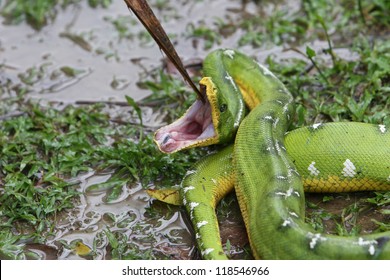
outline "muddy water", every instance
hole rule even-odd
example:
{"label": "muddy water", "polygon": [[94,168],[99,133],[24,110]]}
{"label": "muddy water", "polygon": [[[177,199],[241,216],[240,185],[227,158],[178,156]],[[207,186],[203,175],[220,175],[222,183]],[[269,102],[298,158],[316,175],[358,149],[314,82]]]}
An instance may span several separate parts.
{"label": "muddy water", "polygon": [[[70,7],[60,12],[53,23],[45,27],[40,31],[35,31],[25,24],[14,26],[2,26],[0,30],[0,61],[7,66],[4,75],[13,80],[18,80],[18,75],[33,66],[38,67],[42,66],[46,69],[44,76],[31,87],[32,96],[39,99],[70,102],[79,101],[103,101],[108,100],[123,101],[125,95],[130,95],[137,101],[149,93],[136,87],[139,77],[152,69],[161,65],[162,54],[148,36],[144,39],[138,37],[146,31],[128,10],[123,1],[114,1],[108,9],[91,9],[86,4]],[[168,33],[174,37],[180,37],[188,23],[201,21],[207,24],[216,17],[224,17],[227,8],[239,8],[239,1],[212,1],[210,8],[204,10],[204,2],[189,3],[180,0],[180,6],[171,4],[162,11],[156,10],[156,15],[161,18]],[[179,53],[186,57],[204,56],[203,48],[197,50],[190,46],[191,40],[180,40],[178,46]],[[77,69],[80,73],[74,77],[67,77],[63,75],[53,77],[55,72],[62,67],[69,67]],[[129,29],[124,35],[131,39],[122,38],[112,22],[121,18]],[[118,82],[120,86],[113,86],[114,82]],[[224,3],[225,8],[219,8]]]}
{"label": "muddy water", "polygon": [[[126,94],[138,101],[150,93],[137,87],[137,82],[151,70],[160,66],[163,55],[149,37],[138,37],[145,34],[144,29],[121,1],[114,1],[107,9],[91,9],[85,4],[69,7],[64,10],[60,10],[54,22],[45,27],[40,31],[36,31],[24,23],[16,26],[0,26],[0,62],[4,64],[2,75],[16,82],[20,81],[18,74],[25,73],[30,67],[43,68],[42,76],[30,86],[31,96],[38,99],[69,102],[82,101],[123,101]],[[241,1],[229,1],[215,0],[206,5],[203,1],[182,1],[169,3],[162,11],[156,10],[156,15],[160,18],[165,29],[175,42],[178,52],[185,60],[191,58],[202,58],[211,50],[205,50],[203,41],[188,37],[188,26],[214,26],[216,19],[220,18],[232,23],[244,13],[256,13],[257,8],[250,1],[244,11]],[[278,47],[259,51],[248,46],[240,49],[246,53],[256,55],[261,62],[270,54],[278,54],[277,59],[295,56],[302,58],[298,53]],[[221,44],[213,47],[237,47],[237,42],[242,34],[239,30],[222,38]],[[128,29],[122,37],[113,24],[114,20],[121,20]],[[76,70],[76,76],[70,77],[59,70],[67,66]],[[317,42],[313,47],[319,49],[326,46],[325,42]],[[289,2],[294,11],[294,1]]]}
{"label": "muddy water", "polygon": [[[191,250],[191,237],[182,216],[179,211],[173,211],[164,215],[155,215],[151,217],[146,213],[151,204],[150,199],[139,184],[129,187],[123,186],[123,195],[116,200],[109,203],[105,201],[106,192],[96,193],[89,193],[85,190],[90,185],[106,181],[111,175],[95,175],[91,173],[79,178],[81,182],[79,191],[84,194],[80,196],[80,204],[65,216],[58,226],[56,234],[52,239],[48,241],[47,245],[58,249],[58,259],[76,259],[85,258],[104,259],[111,258],[109,250],[109,242],[106,237],[99,238],[100,233],[108,229],[112,232],[119,232],[127,238],[137,250],[144,251],[154,248],[152,254],[164,258],[168,253],[177,258],[184,258],[189,257],[189,253],[185,254]],[[80,256],[74,246],[75,242],[79,242],[91,249],[95,243],[94,256]],[[176,245],[176,251],[169,248]]]}
{"label": "muddy water", "polygon": [[[91,101],[123,101],[126,94],[138,101],[151,93],[138,87],[137,82],[155,68],[161,66],[162,53],[145,33],[144,29],[121,1],[114,1],[107,9],[91,9],[84,3],[60,11],[54,21],[40,31],[35,31],[25,23],[15,26],[0,26],[0,62],[5,65],[0,74],[16,83],[21,81],[18,76],[32,68],[42,69],[41,76],[29,85],[32,98],[62,102]],[[206,6],[203,1],[191,1],[183,0],[170,3],[161,10],[155,9],[156,14],[161,21],[168,34],[172,37],[178,52],[185,59],[202,58],[214,48],[223,47],[235,48],[242,33],[239,29],[234,33],[222,37],[222,41],[211,49],[206,50],[202,39],[195,39],[188,36],[188,26],[215,26],[216,19],[220,18],[233,24],[246,13],[255,14],[259,8],[251,1],[244,8],[242,1],[236,0],[225,1],[221,0],[208,1]],[[260,51],[249,46],[239,48],[245,53],[256,56],[262,62],[271,54],[277,54],[277,60],[294,57],[303,58],[296,51],[282,47],[265,48]],[[112,23],[116,20],[123,22],[128,30],[122,36]],[[326,47],[326,42],[318,41],[312,43],[312,48],[319,49]],[[290,1],[285,5],[290,5],[291,13],[298,8],[296,1]],[[66,75],[64,68],[72,68],[77,72],[73,75]],[[271,2],[264,7],[270,14],[274,6]],[[345,58],[345,50],[340,49],[340,54]]]}
{"label": "muddy water", "polygon": [[[5,75],[15,80],[18,73],[22,73],[32,66],[39,67],[44,65],[46,69],[45,74],[31,89],[33,97],[47,100],[72,102],[80,100],[99,101],[110,100],[123,101],[125,94],[130,95],[139,100],[144,93],[135,85],[140,73],[144,71],[140,66],[132,63],[131,59],[144,57],[143,66],[149,69],[159,64],[160,53],[151,43],[149,47],[142,48],[133,42],[125,40],[120,41],[114,26],[108,19],[130,15],[121,1],[115,1],[108,9],[92,9],[83,4],[79,7],[69,7],[64,11],[60,11],[55,21],[38,32],[25,25],[1,27],[1,49],[0,56],[3,63],[12,67],[6,70]],[[63,75],[59,77],[53,77],[53,73],[62,67],[72,67],[82,72],[75,77],[67,77]],[[116,89],[111,86],[114,79],[120,80],[124,86]],[[84,40],[76,44],[70,35],[81,36]],[[136,34],[142,30],[140,26],[134,24],[132,32]]]}

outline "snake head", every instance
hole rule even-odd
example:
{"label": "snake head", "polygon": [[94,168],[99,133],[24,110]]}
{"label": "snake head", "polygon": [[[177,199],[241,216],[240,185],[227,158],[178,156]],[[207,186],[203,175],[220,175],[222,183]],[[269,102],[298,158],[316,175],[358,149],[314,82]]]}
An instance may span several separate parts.
{"label": "snake head", "polygon": [[230,91],[226,91],[227,94],[224,94],[224,88],[219,87],[214,83],[210,77],[204,77],[200,82],[201,91],[206,94],[207,99],[205,103],[198,99],[191,106],[182,117],[172,123],[157,130],[154,136],[154,140],[161,151],[165,153],[173,153],[185,149],[195,147],[206,146],[214,144],[220,144],[232,141],[237,131],[238,127],[246,112],[245,106],[242,101],[233,100]]}

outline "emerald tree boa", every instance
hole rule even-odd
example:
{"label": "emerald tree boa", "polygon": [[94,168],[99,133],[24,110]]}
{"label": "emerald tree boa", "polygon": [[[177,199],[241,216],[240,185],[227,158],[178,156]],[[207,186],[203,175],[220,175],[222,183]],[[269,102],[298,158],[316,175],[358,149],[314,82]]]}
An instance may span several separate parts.
{"label": "emerald tree boa", "polygon": [[201,88],[207,97],[207,103],[197,100],[180,119],[171,124],[161,128],[155,134],[155,141],[162,152],[171,153],[190,148],[215,144],[232,144],[200,160],[185,176],[179,192],[167,190],[148,192],[155,197],[168,203],[168,197],[175,197],[170,203],[183,204],[186,208],[195,230],[197,244],[204,259],[226,259],[220,240],[215,208],[219,200],[234,188],[236,192],[254,257],[265,259],[390,259],[390,232],[353,237],[343,237],[319,233],[305,222],[305,202],[304,191],[317,192],[342,192],[368,190],[390,190],[390,128],[380,125],[348,122],[316,124],[291,131],[287,131],[294,114],[293,96],[272,72],[252,59],[234,50],[226,49],[211,52],[204,61],[204,77],[200,82]]}

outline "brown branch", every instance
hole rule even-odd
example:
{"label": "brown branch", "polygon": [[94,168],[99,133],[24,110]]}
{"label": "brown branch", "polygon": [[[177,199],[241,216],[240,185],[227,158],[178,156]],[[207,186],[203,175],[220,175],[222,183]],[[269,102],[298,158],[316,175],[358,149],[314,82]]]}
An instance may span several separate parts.
{"label": "brown branch", "polygon": [[131,9],[147,30],[159,46],[176,67],[182,76],[197,94],[204,104],[206,102],[205,97],[195,85],[189,76],[180,59],[175,49],[168,36],[146,1],[147,0],[124,0],[129,9]]}

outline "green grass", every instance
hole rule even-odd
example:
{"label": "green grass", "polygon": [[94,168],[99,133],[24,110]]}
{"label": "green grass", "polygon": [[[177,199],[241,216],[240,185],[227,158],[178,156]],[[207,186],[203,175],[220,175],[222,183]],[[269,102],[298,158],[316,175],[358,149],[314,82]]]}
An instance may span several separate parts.
{"label": "green grass", "polygon": [[[94,152],[95,145],[102,145],[106,140],[106,134],[113,129],[109,127],[108,116],[99,112],[99,105],[88,108],[77,108],[70,106],[61,111],[50,108],[43,108],[36,104],[28,102],[19,107],[21,116],[11,117],[1,121],[0,140],[1,153],[0,168],[0,178],[1,186],[0,209],[3,221],[0,227],[0,232],[5,235],[13,232],[16,236],[14,241],[21,239],[29,238],[40,243],[51,235],[56,222],[56,214],[65,209],[71,209],[77,201],[78,195],[75,183],[66,179],[76,176],[80,173],[90,170],[95,159]],[[14,258],[23,258],[23,252],[16,252]],[[8,254],[1,247],[0,252],[8,256]]]}
{"label": "green grass", "polygon": [[389,230],[389,212],[388,208],[390,204],[389,197],[390,192],[372,192],[351,193],[329,194],[321,197],[319,194],[310,195],[306,204],[308,210],[308,214],[306,218],[306,222],[312,225],[314,229],[323,232],[345,236],[355,236],[369,232],[381,232]]}
{"label": "green grass", "polygon": [[[0,211],[2,218],[0,229],[0,258],[39,258],[28,251],[24,250],[23,240],[36,243],[45,243],[48,238],[53,235],[58,215],[64,210],[73,208],[79,197],[77,176],[90,171],[113,174],[108,181],[90,186],[87,192],[106,192],[105,202],[109,203],[114,201],[123,193],[123,186],[129,186],[140,183],[146,188],[152,184],[157,187],[170,186],[179,182],[193,162],[206,152],[199,150],[188,151],[183,154],[166,155],[158,151],[152,139],[151,130],[138,124],[131,124],[125,121],[112,122],[109,115],[103,112],[106,105],[76,106],[70,105],[63,108],[44,107],[26,98],[26,88],[29,83],[23,82],[19,87],[9,84],[0,91],[2,102],[0,108],[1,115],[0,146]],[[168,118],[175,118],[182,113],[191,101],[184,99],[189,90],[182,83],[167,76],[162,72],[155,77],[163,79],[145,81],[145,85],[151,88],[155,93],[145,102],[161,102],[162,113],[166,111]],[[142,258],[146,256],[144,251],[131,250],[125,246],[131,246],[122,240],[124,234],[105,232],[110,242],[113,258]],[[129,104],[134,110],[134,116],[142,120],[141,109],[129,98]],[[116,237],[122,241],[118,247],[112,247]],[[12,94],[17,88],[16,97]],[[165,91],[172,92],[168,96]]]}
{"label": "green grass", "polygon": [[307,72],[308,65],[299,59],[282,64],[274,62],[271,56],[267,61],[271,69],[283,80],[295,97],[297,105],[296,120],[294,126],[308,125],[314,122],[329,121],[356,121],[361,122],[390,124],[390,118],[388,113],[390,109],[390,101],[388,97],[390,93],[389,82],[389,60],[390,41],[379,39],[370,44],[365,37],[359,37],[352,43],[351,50],[359,55],[359,60],[348,61],[336,56],[333,64],[329,66],[316,57],[315,53],[309,52],[313,71]]}
{"label": "green grass", "polygon": [[[36,0],[32,1],[14,0],[5,0],[4,5],[0,11],[0,13],[5,19],[7,24],[17,24],[25,21],[25,22],[29,23],[32,27],[39,30],[40,29],[54,20],[57,14],[67,7],[74,4],[81,2],[81,0]],[[106,8],[111,4],[112,0],[88,0],[88,4],[93,8],[102,7]]]}

